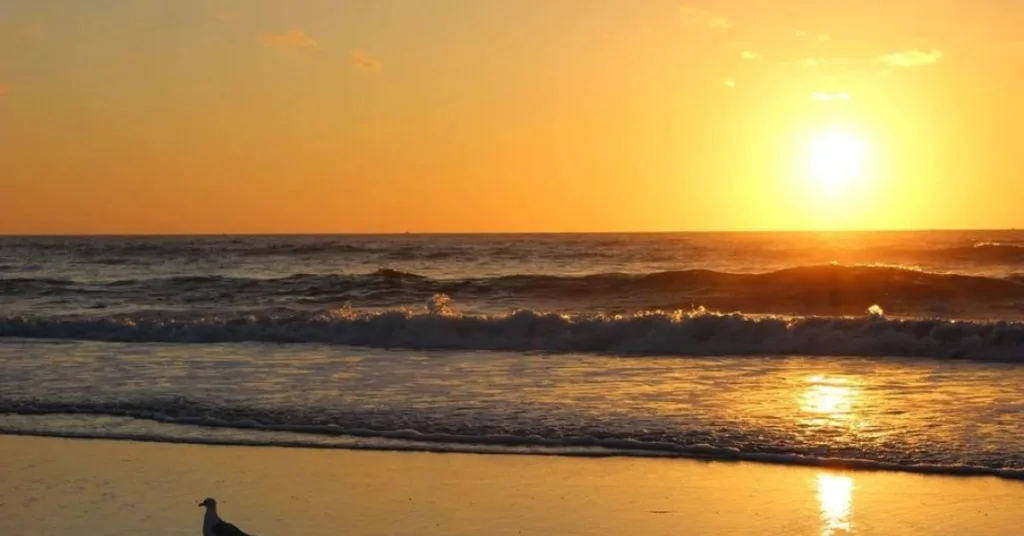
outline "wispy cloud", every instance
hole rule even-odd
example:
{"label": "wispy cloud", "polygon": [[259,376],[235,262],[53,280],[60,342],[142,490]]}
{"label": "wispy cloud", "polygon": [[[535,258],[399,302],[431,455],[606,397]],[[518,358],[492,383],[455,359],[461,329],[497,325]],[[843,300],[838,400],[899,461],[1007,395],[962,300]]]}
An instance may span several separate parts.
{"label": "wispy cloud", "polygon": [[751,61],[760,59],[761,55],[748,50],[741,51],[741,59]]}
{"label": "wispy cloud", "polygon": [[367,56],[359,51],[353,51],[350,55],[350,60],[355,67],[375,72],[379,72],[383,70],[383,65],[381,61]]}
{"label": "wispy cloud", "polygon": [[811,95],[812,100],[823,102],[844,102],[850,100],[850,95],[845,92],[832,93],[826,92],[816,92]]}
{"label": "wispy cloud", "polygon": [[726,78],[722,80],[722,84],[726,87],[730,89],[735,89],[737,85],[737,83],[734,79],[730,78]]}
{"label": "wispy cloud", "polygon": [[317,50],[319,46],[318,42],[310,36],[299,30],[293,30],[280,34],[265,35],[262,39],[265,44],[271,47],[283,50],[287,50],[304,51],[308,52]]}
{"label": "wispy cloud", "polygon": [[680,8],[680,14],[685,22],[710,28],[724,30],[732,27],[732,21],[725,17],[716,14],[706,8],[689,6],[684,6]]}
{"label": "wispy cloud", "polygon": [[816,58],[806,58],[800,61],[800,66],[810,69],[821,67],[826,61]]}
{"label": "wispy cloud", "polygon": [[887,54],[880,57],[876,60],[890,67],[899,68],[910,68],[924,66],[934,64],[941,60],[944,54],[941,50],[932,48],[931,50],[914,50]]}

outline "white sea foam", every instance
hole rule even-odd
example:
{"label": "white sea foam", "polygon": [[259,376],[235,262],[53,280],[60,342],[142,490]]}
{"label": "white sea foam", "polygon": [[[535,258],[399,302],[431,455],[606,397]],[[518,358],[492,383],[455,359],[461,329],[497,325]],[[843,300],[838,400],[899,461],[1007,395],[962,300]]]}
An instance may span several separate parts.
{"label": "white sea foam", "polygon": [[972,322],[937,319],[896,319],[883,317],[876,311],[861,317],[782,317],[716,313],[703,310],[666,312],[649,311],[623,315],[564,315],[525,310],[505,315],[484,316],[453,313],[448,302],[439,301],[426,313],[408,311],[362,312],[349,309],[277,315],[215,316],[195,318],[146,314],[95,319],[0,317],[0,337],[135,342],[200,343],[258,341],[282,343],[322,343],[381,348],[579,352],[630,355],[714,356],[721,355],[813,355],[926,357],[1024,362],[1024,324],[1011,322]]}
{"label": "white sea foam", "polygon": [[169,426],[146,427],[148,431],[111,431],[46,427],[45,422],[10,424],[0,415],[0,434],[29,436],[231,446],[400,451],[411,452],[567,456],[596,458],[601,457],[685,458],[724,461],[748,461],[774,464],[874,471],[893,471],[961,476],[992,476],[1014,480],[1024,480],[1024,470],[1016,468],[1003,468],[957,464],[902,463],[862,459],[767,452],[746,451],[730,447],[718,447],[706,444],[683,445],[674,443],[625,439],[607,439],[591,437],[567,438],[545,438],[541,436],[424,434],[414,430],[384,431],[353,430],[347,431],[327,426],[243,425],[232,426],[225,423],[208,423],[200,425],[251,430],[246,434],[208,432],[188,434]]}

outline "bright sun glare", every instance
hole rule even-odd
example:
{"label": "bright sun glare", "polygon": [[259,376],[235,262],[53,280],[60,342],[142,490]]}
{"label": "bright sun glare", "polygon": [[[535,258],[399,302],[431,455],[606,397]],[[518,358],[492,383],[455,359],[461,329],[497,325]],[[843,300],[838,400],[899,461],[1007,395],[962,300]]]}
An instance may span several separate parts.
{"label": "bright sun glare", "polygon": [[847,534],[851,532],[850,514],[854,484],[853,479],[847,476],[824,473],[817,475],[817,483],[818,495],[823,525],[821,535],[826,536],[831,536],[835,534]]}
{"label": "bright sun glare", "polygon": [[865,153],[865,144],[856,136],[849,132],[842,130],[832,130],[818,135],[811,140],[808,156],[808,170],[812,179],[819,185],[830,191],[834,191],[843,187],[862,176]]}

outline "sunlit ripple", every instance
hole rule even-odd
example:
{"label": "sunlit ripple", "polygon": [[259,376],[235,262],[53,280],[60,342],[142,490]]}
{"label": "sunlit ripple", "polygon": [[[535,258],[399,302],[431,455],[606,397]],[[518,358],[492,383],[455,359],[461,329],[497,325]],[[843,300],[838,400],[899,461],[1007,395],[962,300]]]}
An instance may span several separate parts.
{"label": "sunlit ripple", "polygon": [[819,423],[829,420],[838,421],[845,421],[854,416],[855,403],[859,392],[856,386],[846,379],[817,375],[807,379],[808,387],[800,393],[799,402],[801,410],[812,415],[812,421]]}
{"label": "sunlit ripple", "polygon": [[852,503],[853,479],[847,476],[825,473],[819,473],[816,478],[817,493],[822,523],[821,536],[830,536],[840,534],[852,534],[852,525],[850,521]]}

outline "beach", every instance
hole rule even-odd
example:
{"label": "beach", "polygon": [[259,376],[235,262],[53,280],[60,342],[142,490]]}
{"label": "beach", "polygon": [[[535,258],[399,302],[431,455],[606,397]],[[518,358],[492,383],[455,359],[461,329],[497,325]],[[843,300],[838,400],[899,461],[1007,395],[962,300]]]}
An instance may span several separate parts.
{"label": "beach", "polygon": [[223,518],[256,535],[535,535],[714,535],[967,534],[979,536],[1019,534],[1024,522],[1018,508],[1024,497],[1024,483],[988,477],[953,477],[870,471],[847,472],[745,463],[625,458],[582,459],[565,457],[375,452],[340,450],[209,446],[0,436],[0,531],[7,536],[44,534],[90,536],[199,534],[202,515],[196,504],[206,496],[217,497]]}

